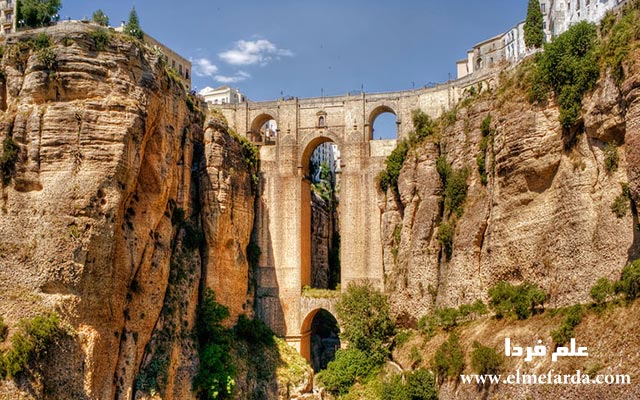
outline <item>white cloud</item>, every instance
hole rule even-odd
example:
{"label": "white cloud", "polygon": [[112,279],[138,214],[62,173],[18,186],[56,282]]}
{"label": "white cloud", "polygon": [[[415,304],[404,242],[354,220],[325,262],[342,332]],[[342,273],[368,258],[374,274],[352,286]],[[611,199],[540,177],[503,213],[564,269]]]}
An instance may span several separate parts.
{"label": "white cloud", "polygon": [[218,72],[218,67],[209,60],[205,58],[199,58],[193,61],[194,67],[194,71],[197,76],[204,77],[209,76],[207,77],[212,77]]}
{"label": "white cloud", "polygon": [[243,71],[238,71],[234,76],[230,76],[218,75],[215,76],[216,81],[217,81],[221,83],[235,83],[243,81],[251,77],[251,75]]}
{"label": "white cloud", "polygon": [[256,64],[265,65],[274,59],[278,59],[281,57],[292,57],[293,53],[289,50],[279,48],[274,44],[268,40],[264,39],[259,39],[254,41],[249,41],[241,40],[235,43],[235,47],[233,49],[219,53],[219,57],[226,62],[233,65],[251,65]]}

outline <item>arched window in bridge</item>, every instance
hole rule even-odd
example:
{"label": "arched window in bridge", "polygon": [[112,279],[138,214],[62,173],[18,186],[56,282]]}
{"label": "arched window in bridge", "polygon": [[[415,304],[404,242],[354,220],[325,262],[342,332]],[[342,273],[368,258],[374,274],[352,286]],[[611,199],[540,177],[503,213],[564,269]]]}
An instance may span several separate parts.
{"label": "arched window in bridge", "polygon": [[325,125],[325,118],[324,116],[320,116],[318,120],[318,126],[320,127],[324,127]]}
{"label": "arched window in bridge", "polygon": [[370,124],[370,128],[371,140],[383,140],[398,139],[398,130],[399,122],[395,113],[389,106],[381,106],[372,111],[369,118]]}

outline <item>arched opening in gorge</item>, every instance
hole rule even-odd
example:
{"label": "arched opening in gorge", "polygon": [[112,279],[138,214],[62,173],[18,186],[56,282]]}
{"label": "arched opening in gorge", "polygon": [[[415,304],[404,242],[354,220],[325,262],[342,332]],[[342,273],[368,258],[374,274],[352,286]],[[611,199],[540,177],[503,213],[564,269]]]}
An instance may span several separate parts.
{"label": "arched opening in gorge", "polygon": [[301,353],[311,364],[315,373],[327,368],[328,363],[334,360],[336,351],[340,348],[339,327],[337,320],[329,311],[320,308],[313,311],[306,317],[301,330],[302,336],[301,349]]}
{"label": "arched opening in gorge", "polygon": [[303,295],[310,289],[323,289],[334,290],[339,289],[340,281],[340,259],[339,210],[340,176],[341,172],[339,148],[332,139],[324,136],[315,139],[308,145],[301,160],[303,173],[301,192],[301,232],[302,236],[301,261],[302,269],[301,280]]}
{"label": "arched opening in gorge", "polygon": [[388,140],[397,139],[398,135],[398,121],[396,113],[394,110],[387,106],[379,106],[372,112],[369,119],[370,135],[369,140]]}

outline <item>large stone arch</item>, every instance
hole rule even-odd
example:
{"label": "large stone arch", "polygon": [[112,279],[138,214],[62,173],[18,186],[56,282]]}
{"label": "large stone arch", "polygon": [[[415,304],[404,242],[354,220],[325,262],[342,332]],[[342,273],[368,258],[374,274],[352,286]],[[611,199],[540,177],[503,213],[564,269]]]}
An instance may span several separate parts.
{"label": "large stone arch", "polygon": [[298,156],[299,164],[303,176],[308,176],[308,166],[312,155],[317,146],[323,143],[330,142],[335,143],[340,150],[343,144],[339,137],[331,131],[325,131],[320,134],[312,134],[305,137],[299,147],[300,151]]}
{"label": "large stone arch", "polygon": [[320,311],[324,311],[331,315],[335,320],[338,327],[340,326],[340,322],[332,309],[334,307],[317,307],[309,312],[305,317],[301,325],[300,332],[300,353],[307,361],[311,363],[312,353],[311,345],[312,325],[313,321],[316,316]]}
{"label": "large stone arch", "polygon": [[[398,122],[399,121],[399,116],[397,111],[391,106],[387,104],[382,104],[374,108],[369,114],[367,122],[368,124],[368,140],[373,140],[374,128],[374,123],[377,117],[384,113],[390,113],[396,116]],[[396,125],[396,134],[398,137],[398,130],[397,132],[398,127]]]}

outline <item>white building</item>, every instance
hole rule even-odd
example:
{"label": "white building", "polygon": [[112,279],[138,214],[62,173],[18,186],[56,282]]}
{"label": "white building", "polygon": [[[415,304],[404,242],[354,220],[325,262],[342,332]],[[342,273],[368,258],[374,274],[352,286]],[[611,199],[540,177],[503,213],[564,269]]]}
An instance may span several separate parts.
{"label": "white building", "polygon": [[225,85],[217,88],[206,87],[199,92],[200,95],[203,96],[206,102],[212,104],[236,104],[241,103],[246,101],[245,96],[238,90]]}
{"label": "white building", "polygon": [[[483,41],[475,45],[467,53],[467,58],[456,62],[457,75],[459,79],[476,72],[488,69],[503,61],[511,63],[516,63],[529,54],[530,50],[526,46],[524,40],[524,20],[504,33]],[[543,27],[547,42],[566,31],[572,25],[582,21],[597,23],[603,18],[607,11],[614,9],[624,4],[627,0],[541,0],[540,5],[543,16]]]}
{"label": "white building", "polygon": [[17,0],[5,0],[0,2],[0,35],[8,34],[16,31]]}
{"label": "white building", "polygon": [[330,142],[326,142],[317,146],[313,153],[311,157],[311,163],[319,166],[325,164],[329,167],[332,177],[334,177],[336,172],[340,172],[340,152],[336,144]]}
{"label": "white building", "polygon": [[582,21],[597,23],[603,18],[607,11],[614,9],[627,1],[625,0],[542,0],[540,1],[545,23],[544,29],[548,40],[566,31],[570,26]]}

